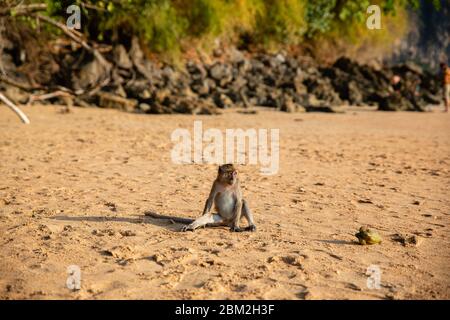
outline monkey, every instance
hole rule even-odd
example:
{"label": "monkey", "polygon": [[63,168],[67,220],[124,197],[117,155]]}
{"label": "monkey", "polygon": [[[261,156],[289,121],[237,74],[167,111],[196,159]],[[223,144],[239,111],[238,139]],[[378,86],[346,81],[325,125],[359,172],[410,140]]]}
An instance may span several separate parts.
{"label": "monkey", "polygon": [[[253,217],[247,202],[243,197],[239,182],[237,175],[237,171],[232,163],[219,166],[217,177],[214,182],[204,207],[202,216],[196,219],[183,218],[160,215],[152,212],[145,213],[146,216],[161,219],[169,219],[173,221],[185,224],[180,231],[193,231],[198,228],[204,226],[229,226],[231,232],[256,231],[256,226],[254,222]],[[247,228],[241,228],[239,224],[242,217],[245,217],[248,223]],[[211,213],[211,209],[214,203],[217,213]]]}

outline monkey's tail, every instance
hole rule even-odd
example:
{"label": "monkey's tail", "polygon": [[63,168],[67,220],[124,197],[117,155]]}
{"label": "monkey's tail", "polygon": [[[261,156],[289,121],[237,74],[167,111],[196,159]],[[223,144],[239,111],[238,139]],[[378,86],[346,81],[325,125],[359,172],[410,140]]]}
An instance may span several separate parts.
{"label": "monkey's tail", "polygon": [[189,224],[193,222],[194,220],[194,219],[178,217],[163,215],[161,215],[151,211],[148,211],[143,214],[146,216],[157,219],[164,219],[171,220],[175,222],[186,224]]}

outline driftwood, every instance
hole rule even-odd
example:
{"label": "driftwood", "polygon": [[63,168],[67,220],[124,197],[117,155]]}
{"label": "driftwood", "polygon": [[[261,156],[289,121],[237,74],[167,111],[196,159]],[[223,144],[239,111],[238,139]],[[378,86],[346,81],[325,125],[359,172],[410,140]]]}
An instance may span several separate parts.
{"label": "driftwood", "polygon": [[[56,27],[62,30],[64,34],[74,41],[81,45],[84,49],[91,53],[99,62],[103,66],[106,75],[109,79],[112,66],[112,64],[105,59],[100,50],[90,45],[87,41],[83,39],[83,34],[75,30],[69,28],[64,24],[57,21],[47,16],[45,16],[36,12],[47,10],[47,4],[36,4],[24,5],[20,4],[18,6],[11,8],[0,9],[0,16],[9,15],[16,16],[25,15],[29,15],[37,19],[37,21],[43,21]],[[28,90],[31,89],[22,85],[21,89]],[[16,83],[8,83],[12,85],[21,88]],[[4,78],[0,78],[0,79],[5,82],[9,79]],[[105,51],[109,51],[109,48],[106,48]]]}
{"label": "driftwood", "polygon": [[32,15],[40,20],[42,20],[52,25],[61,29],[66,35],[79,44],[88,51],[94,55],[94,56],[100,63],[105,69],[108,73],[111,69],[111,63],[108,62],[98,50],[90,45],[84,40],[82,38],[80,33],[74,31],[74,30],[70,29],[65,25],[46,16],[39,14]]}
{"label": "driftwood", "polygon": [[32,91],[36,90],[45,89],[44,87],[37,85],[33,86],[23,83],[21,83],[10,78],[5,75],[0,74],[0,82],[3,82],[12,86],[16,87],[25,91]]}
{"label": "driftwood", "polygon": [[10,100],[4,95],[0,92],[0,100],[2,101],[19,116],[23,123],[28,124],[30,124],[30,122],[27,116]]}
{"label": "driftwood", "polygon": [[[20,4],[13,7],[5,8],[0,8],[0,16],[15,16],[28,15],[35,18],[37,22],[41,21],[60,29],[68,38],[77,43],[84,49],[83,53],[87,51],[97,60],[102,68],[101,77],[95,87],[87,91],[83,90],[76,91],[59,86],[51,86],[49,87],[37,85],[33,85],[15,80],[9,77],[4,73],[0,73],[0,81],[28,92],[40,91],[41,94],[31,95],[28,102],[30,104],[35,101],[40,101],[56,97],[60,97],[70,102],[71,105],[75,97],[79,96],[80,98],[76,100],[79,105],[83,98],[80,96],[92,96],[97,95],[100,90],[111,82],[111,72],[113,64],[106,60],[102,53],[111,51],[111,46],[99,46],[90,43],[85,39],[83,34],[75,30],[69,28],[64,24],[40,13],[40,11],[46,10],[47,4],[36,4],[26,5]],[[3,94],[2,100],[12,109],[18,114],[25,123],[29,122],[25,115],[7,98]]]}
{"label": "driftwood", "polygon": [[27,105],[29,105],[36,101],[41,101],[54,98],[57,97],[61,97],[65,99],[74,97],[73,96],[73,95],[65,91],[60,90],[53,92],[40,95],[31,95],[28,100]]}

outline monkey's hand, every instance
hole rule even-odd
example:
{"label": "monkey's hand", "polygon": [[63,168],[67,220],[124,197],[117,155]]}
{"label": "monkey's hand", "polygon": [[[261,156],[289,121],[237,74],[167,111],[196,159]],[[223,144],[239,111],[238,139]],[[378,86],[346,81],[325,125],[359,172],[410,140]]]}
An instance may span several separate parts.
{"label": "monkey's hand", "polygon": [[193,224],[188,224],[190,225],[185,225],[181,228],[181,232],[193,231],[196,229],[191,225]]}

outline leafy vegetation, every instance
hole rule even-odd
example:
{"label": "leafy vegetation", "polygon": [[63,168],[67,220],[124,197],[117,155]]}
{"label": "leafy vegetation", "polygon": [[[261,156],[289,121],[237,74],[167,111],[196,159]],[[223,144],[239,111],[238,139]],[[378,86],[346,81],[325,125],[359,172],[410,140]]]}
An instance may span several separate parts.
{"label": "leafy vegetation", "polygon": [[[166,53],[180,52],[184,48],[192,47],[193,43],[200,45],[211,43],[213,39],[220,38],[223,42],[238,43],[246,42],[265,48],[271,48],[288,45],[296,45],[307,42],[315,44],[336,40],[352,44],[357,47],[362,45],[391,42],[407,29],[406,7],[418,8],[421,0],[279,0],[114,0],[110,1],[98,0],[31,0],[25,3],[39,3],[43,1],[48,5],[47,14],[60,20],[67,18],[66,8],[72,4],[78,4],[82,9],[82,22],[83,32],[95,39],[106,42],[124,41],[132,35],[137,35],[152,51]],[[371,31],[364,26],[367,17],[366,8],[373,3],[379,4],[383,12],[383,20],[386,26],[397,24],[394,29],[385,26],[382,30]],[[438,8],[440,4],[440,0],[429,0]]]}

